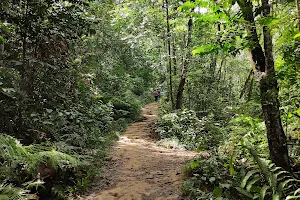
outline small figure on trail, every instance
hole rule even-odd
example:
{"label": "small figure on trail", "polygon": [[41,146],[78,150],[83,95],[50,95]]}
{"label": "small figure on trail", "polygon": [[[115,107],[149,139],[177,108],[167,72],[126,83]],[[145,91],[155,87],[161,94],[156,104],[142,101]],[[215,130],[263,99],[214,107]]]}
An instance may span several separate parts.
{"label": "small figure on trail", "polygon": [[156,102],[157,102],[159,97],[159,93],[158,90],[155,90],[153,94]]}

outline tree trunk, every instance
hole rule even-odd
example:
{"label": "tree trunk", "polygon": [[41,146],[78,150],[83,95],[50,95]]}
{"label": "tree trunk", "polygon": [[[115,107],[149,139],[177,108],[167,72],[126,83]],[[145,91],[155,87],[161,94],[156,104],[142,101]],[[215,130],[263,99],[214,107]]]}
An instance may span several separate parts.
{"label": "tree trunk", "polygon": [[174,34],[173,38],[172,47],[173,66],[173,73],[175,77],[177,74],[177,65],[176,50],[176,38]]}
{"label": "tree trunk", "polygon": [[[273,53],[272,48],[272,39],[269,27],[265,26],[263,27],[264,43],[266,70],[260,81],[261,101],[262,107],[266,126],[268,139],[269,147],[271,158],[277,165],[282,167],[287,170],[290,170],[290,165],[287,146],[286,139],[282,125],[280,114],[278,96],[279,90],[274,67]],[[264,8],[263,13],[264,17],[270,16],[270,6],[267,0],[262,0],[262,4]]]}
{"label": "tree trunk", "polygon": [[209,96],[212,88],[212,84],[214,83],[215,79],[215,72],[217,65],[217,61],[218,53],[217,51],[216,55],[213,55],[211,63],[209,69],[209,75],[206,86],[207,88],[207,96]]}
{"label": "tree trunk", "polygon": [[298,27],[300,31],[300,5],[299,0],[296,0],[296,7],[298,22]]}
{"label": "tree trunk", "polygon": [[[264,42],[264,47],[265,53],[263,53],[257,34],[255,24],[254,25],[253,8],[252,4],[249,0],[243,1],[239,0],[238,2],[241,8],[245,20],[250,23],[248,27],[251,34],[251,38],[250,41],[254,47],[251,51],[252,57],[258,71],[261,75],[259,81],[260,95],[262,107],[262,110],[266,127],[270,154],[271,158],[275,164],[289,171],[291,170],[288,155],[288,151],[286,141],[286,137],[283,130],[281,120],[279,107],[278,94],[279,90],[276,77],[274,66],[273,56],[272,49],[272,39],[269,28],[266,26],[263,27]],[[270,15],[270,6],[267,0],[262,0],[262,5],[264,9],[262,14],[266,17]]]}
{"label": "tree trunk", "polygon": [[192,32],[192,26],[193,22],[191,17],[188,22],[188,35],[185,47],[186,56],[183,62],[182,70],[181,72],[181,76],[177,92],[176,105],[176,109],[180,109],[182,108],[183,100],[183,94],[184,88],[186,81],[188,69],[189,62],[191,55],[189,48],[190,42],[191,42]]}
{"label": "tree trunk", "polygon": [[249,82],[251,84],[252,80],[253,80],[254,71],[255,70],[251,69],[249,74],[244,84],[244,86],[240,94],[240,100],[246,92],[248,86],[249,85],[249,87],[252,87],[249,84]]}
{"label": "tree trunk", "polygon": [[170,32],[169,17],[168,0],[165,0],[166,15],[167,29],[167,39],[168,57],[168,63],[169,81],[169,95],[172,107],[173,110],[174,108],[173,89],[172,82],[172,65],[171,48],[171,42],[170,40],[171,36]]}

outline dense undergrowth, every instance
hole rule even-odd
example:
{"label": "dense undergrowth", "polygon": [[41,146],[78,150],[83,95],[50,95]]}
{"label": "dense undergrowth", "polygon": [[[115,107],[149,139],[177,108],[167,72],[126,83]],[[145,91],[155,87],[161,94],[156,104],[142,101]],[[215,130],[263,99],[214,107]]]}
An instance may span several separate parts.
{"label": "dense undergrowth", "polygon": [[[184,105],[183,109],[173,110],[169,98],[163,98],[160,102],[160,116],[158,122],[158,133],[161,140],[157,143],[170,148],[187,149],[199,152],[199,157],[191,161],[185,168],[186,180],[182,187],[185,199],[267,199],[300,199],[299,186],[299,153],[299,91],[296,91],[299,86],[299,79],[290,79],[291,70],[288,74],[286,64],[297,65],[294,61],[289,60],[289,56],[284,60],[279,55],[275,63],[278,75],[280,91],[279,95],[282,124],[288,141],[288,146],[291,163],[291,171],[288,172],[272,163],[269,153],[265,122],[261,111],[260,96],[258,89],[258,82],[253,80],[249,93],[242,98],[247,82],[244,87],[239,79],[248,76],[241,70],[248,66],[245,55],[241,53],[236,58],[229,57],[225,59],[223,68],[232,69],[235,79],[228,75],[228,79],[223,81],[218,80],[210,81],[210,77],[215,77],[215,73],[207,71],[205,63],[202,67],[191,65],[190,78],[185,92]],[[233,68],[237,63],[240,70],[238,75]],[[298,47],[290,46],[289,50],[294,49],[295,52]],[[284,46],[289,44],[281,44]]]}
{"label": "dense undergrowth", "polygon": [[[231,107],[228,113],[229,107],[223,110],[229,115],[226,120],[215,119],[212,112],[209,116],[197,115],[195,111],[191,110],[184,110],[165,114],[167,106],[162,100],[160,108],[161,110],[161,116],[158,122],[158,132],[161,139],[158,144],[171,148],[175,148],[193,150],[199,152],[199,156],[188,163],[184,170],[187,178],[182,187],[183,195],[188,199],[295,199],[300,198],[300,194],[298,189],[300,181],[297,178],[300,174],[290,173],[275,165],[269,160],[267,139],[265,133],[265,128],[264,123],[260,116],[256,114],[259,109],[259,105],[253,102],[244,103],[239,106]],[[299,153],[297,145],[291,147],[292,157],[295,167],[299,165],[298,157]],[[298,127],[293,122],[290,126]]]}
{"label": "dense undergrowth", "polygon": [[[270,1],[266,0],[254,1],[203,1],[189,1],[180,5],[177,10],[191,18],[187,26],[185,46],[176,45],[185,51],[191,51],[193,56],[188,53],[182,56],[181,71],[172,70],[176,72],[165,83],[166,87],[171,87],[171,81],[176,87],[169,91],[167,98],[161,100],[158,130],[161,140],[157,143],[172,148],[179,148],[199,151],[199,157],[189,163],[185,168],[186,180],[183,186],[183,193],[187,199],[267,199],[300,199],[299,184],[299,115],[299,79],[299,16],[294,10],[299,11],[299,1]],[[173,35],[181,37],[176,25]],[[176,12],[172,12],[179,20],[182,16]],[[172,65],[176,66],[175,62],[169,61]],[[277,162],[284,158],[285,162]]]}
{"label": "dense undergrowth", "polygon": [[127,41],[122,40],[122,35],[118,26],[111,26],[113,13],[108,13],[113,6],[113,1],[93,2],[77,0],[69,1],[35,1],[28,0],[19,2],[7,1],[0,2],[0,119],[0,199],[15,200],[31,198],[50,199],[75,199],[80,194],[87,190],[94,178],[101,173],[100,168],[106,155],[107,149],[118,137],[128,124],[140,118],[140,108],[149,101],[150,87],[153,76],[153,70],[143,64],[145,59],[141,54],[142,50],[138,47],[131,48]]}
{"label": "dense undergrowth", "polygon": [[[299,15],[295,8],[299,9],[299,1],[285,1],[219,0],[172,1],[110,0],[97,1],[85,0],[0,0],[0,195],[0,199],[27,199],[29,194],[44,199],[74,199],[86,189],[95,176],[100,173],[99,168],[109,146],[125,128],[128,123],[138,119],[141,106],[151,101],[153,89],[160,89],[163,97],[160,102],[160,118],[158,122],[159,143],[170,148],[179,148],[208,153],[190,162],[186,168],[187,180],[184,184],[183,193],[190,199],[299,199],[298,179],[300,150],[299,145],[299,104],[299,59]],[[273,108],[277,121],[277,137],[289,141],[285,146],[285,141],[278,146],[284,149],[288,148],[291,163],[284,162],[286,168],[291,168],[289,173],[269,162],[271,158],[266,133],[271,134],[269,122],[264,122],[264,116],[271,116]],[[261,104],[271,106],[271,110],[262,109]]]}
{"label": "dense undergrowth", "polygon": [[[189,162],[185,169],[186,179],[182,187],[183,195],[188,199],[298,199],[300,195],[298,188],[299,186],[298,173],[288,172],[273,164],[269,159],[268,148],[268,144],[265,132],[265,125],[260,112],[260,107],[254,96],[252,101],[247,102],[241,101],[239,105],[228,105],[228,102],[224,102],[223,107],[222,116],[215,114],[219,112],[219,107],[209,107],[212,111],[206,115],[201,112],[185,109],[174,112],[170,112],[169,104],[162,99],[160,106],[160,117],[158,121],[158,132],[161,139],[158,144],[171,148],[175,148],[193,150],[199,152],[199,157]],[[296,142],[290,149],[294,170],[299,166],[299,148]],[[293,130],[290,134],[297,138],[297,134],[298,126],[296,117],[291,117],[287,119],[288,126],[285,129]]]}
{"label": "dense undergrowth", "polygon": [[[51,198],[60,199],[75,198],[77,194],[85,191],[92,180],[100,173],[99,169],[103,160],[106,155],[106,151],[109,146],[125,128],[127,124],[133,121],[139,117],[140,105],[128,103],[121,100],[118,100],[115,107],[112,101],[104,105],[101,101],[93,103],[90,109],[82,108],[78,108],[54,110],[48,109],[44,112],[40,113],[34,112],[26,117],[27,123],[23,124],[29,127],[27,133],[29,132],[31,137],[26,136],[20,140],[7,134],[2,134],[0,139],[1,163],[0,168],[1,174],[0,179],[2,183],[1,188],[1,199],[22,199],[21,196],[26,199],[27,194],[37,194],[40,198],[45,199]],[[22,141],[26,141],[27,145],[22,144]],[[28,138],[33,138],[33,141],[28,141]]]}

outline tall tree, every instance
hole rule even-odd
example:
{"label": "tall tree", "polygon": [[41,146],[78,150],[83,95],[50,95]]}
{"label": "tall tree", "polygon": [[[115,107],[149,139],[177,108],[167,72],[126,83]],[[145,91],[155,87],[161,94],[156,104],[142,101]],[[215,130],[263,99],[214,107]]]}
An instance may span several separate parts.
{"label": "tall tree", "polygon": [[165,0],[166,17],[166,21],[167,37],[167,41],[168,59],[168,64],[169,82],[169,95],[172,107],[173,110],[174,108],[173,89],[172,76],[172,64],[171,47],[171,36],[169,20],[169,4],[168,0]]}
{"label": "tall tree", "polygon": [[191,56],[190,49],[190,45],[192,37],[192,28],[193,22],[191,17],[188,22],[188,29],[187,38],[185,46],[185,50],[186,54],[182,65],[181,75],[179,84],[177,92],[176,105],[176,109],[180,109],[182,108],[183,100],[183,95],[184,87],[186,83],[187,74],[188,70],[189,61]]}
{"label": "tall tree", "polygon": [[[246,22],[247,27],[251,35],[249,41],[253,47],[251,51],[252,58],[260,75],[259,79],[259,83],[261,102],[267,133],[267,135],[270,153],[271,158],[277,165],[282,167],[287,170],[290,170],[290,163],[288,153],[286,138],[282,125],[280,114],[278,96],[279,90],[274,67],[273,55],[272,48],[273,48],[272,41],[272,37],[269,28],[265,25],[263,26],[264,48],[264,52],[262,47],[259,42],[259,39],[254,21],[253,5],[251,0],[237,0],[242,12],[243,17]],[[262,0],[263,16],[267,18],[270,16],[270,5],[268,0]]]}
{"label": "tall tree", "polygon": [[300,5],[299,0],[295,0],[296,2],[296,7],[298,22],[298,27],[300,31]]}

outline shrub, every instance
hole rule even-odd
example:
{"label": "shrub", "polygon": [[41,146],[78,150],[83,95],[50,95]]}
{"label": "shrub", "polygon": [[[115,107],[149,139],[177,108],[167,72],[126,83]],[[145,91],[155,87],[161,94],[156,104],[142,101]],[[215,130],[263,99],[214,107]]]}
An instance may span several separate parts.
{"label": "shrub", "polygon": [[195,112],[191,110],[184,110],[176,113],[172,113],[164,115],[159,119],[158,124],[158,131],[162,139],[167,138],[177,138],[184,145],[186,149],[196,149],[200,150],[207,149],[211,149],[216,147],[222,139],[223,135],[222,129],[219,128],[217,123],[214,123],[211,118],[205,117],[198,119]]}
{"label": "shrub", "polygon": [[205,157],[201,157],[193,160],[189,162],[185,168],[185,173],[188,178],[185,182],[183,186],[184,191],[183,192],[184,195],[189,197],[189,199],[216,199],[235,199],[235,195],[232,194],[236,181],[239,180],[236,172],[234,168],[234,164],[233,159],[215,154],[212,154],[209,158]]}

